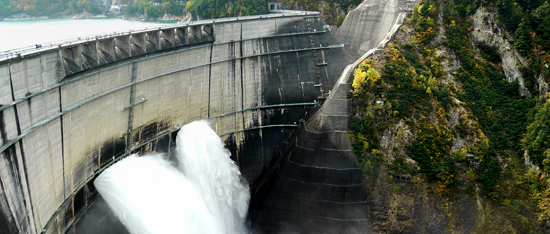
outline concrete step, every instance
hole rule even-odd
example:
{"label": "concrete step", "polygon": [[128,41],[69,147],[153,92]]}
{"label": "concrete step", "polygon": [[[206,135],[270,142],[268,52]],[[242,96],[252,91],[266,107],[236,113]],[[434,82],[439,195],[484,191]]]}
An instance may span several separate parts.
{"label": "concrete step", "polygon": [[315,184],[296,180],[280,176],[272,189],[272,191],[278,192],[300,197],[305,197],[311,199],[346,203],[353,202],[361,202],[366,201],[367,197],[366,196],[364,185],[342,186],[336,186],[320,184]]}
{"label": "concrete step", "polygon": [[323,184],[346,186],[362,184],[363,180],[361,172],[361,169],[338,170],[322,168],[306,167],[293,163],[287,163],[281,170],[280,174],[287,177],[301,181],[314,183]]}
{"label": "concrete step", "polygon": [[316,150],[302,148],[300,147],[295,147],[295,150],[291,153],[289,161],[302,165],[312,167],[319,167],[337,169],[343,169],[358,168],[360,167],[355,155],[352,151],[340,150],[336,150],[314,149]]}
{"label": "concrete step", "polygon": [[351,100],[347,99],[327,99],[323,105],[321,109],[321,113],[325,115],[350,115],[352,110],[351,104]]}
{"label": "concrete step", "polygon": [[266,199],[262,207],[273,209],[290,211],[307,215],[324,217],[332,219],[367,219],[367,213],[361,211],[367,211],[367,202],[351,203],[341,203],[319,200],[308,199],[283,193],[273,192],[272,191]]}
{"label": "concrete step", "polygon": [[332,114],[328,115],[319,113],[316,117],[316,119],[308,122],[307,126],[309,131],[314,132],[320,133],[336,131],[347,131],[349,125],[350,117],[349,115],[340,115]]}
{"label": "concrete step", "polygon": [[355,219],[351,220],[338,220],[288,211],[264,208],[258,216],[257,223],[262,225],[255,226],[254,233],[331,233],[360,234],[370,233],[371,227],[368,220],[359,220]]}

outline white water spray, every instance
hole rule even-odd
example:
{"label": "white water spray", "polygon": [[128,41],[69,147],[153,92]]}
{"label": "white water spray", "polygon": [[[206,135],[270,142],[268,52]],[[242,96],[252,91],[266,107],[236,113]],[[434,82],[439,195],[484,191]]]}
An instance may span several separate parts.
{"label": "white water spray", "polygon": [[197,233],[205,233],[214,234],[218,233],[237,234],[246,233],[245,221],[250,196],[248,186],[241,178],[238,168],[233,161],[229,158],[230,154],[217,134],[211,129],[206,121],[196,121],[183,127],[177,135],[177,158],[179,164],[177,168],[158,154],[154,154],[140,157],[133,155],[115,164],[103,172],[94,182],[96,188],[116,215],[132,234]]}

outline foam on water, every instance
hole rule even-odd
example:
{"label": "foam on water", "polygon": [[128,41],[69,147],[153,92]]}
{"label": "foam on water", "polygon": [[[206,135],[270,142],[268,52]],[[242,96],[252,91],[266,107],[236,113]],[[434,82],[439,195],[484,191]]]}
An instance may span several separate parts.
{"label": "foam on water", "polygon": [[250,195],[247,183],[243,181],[237,166],[229,157],[230,153],[224,146],[222,141],[210,127],[206,121],[196,121],[183,127],[177,135],[177,166],[167,161],[159,154],[153,154],[140,157],[133,155],[115,164],[101,173],[94,182],[96,188],[116,215],[132,234],[183,233],[215,233],[239,234],[247,232],[245,223]]}

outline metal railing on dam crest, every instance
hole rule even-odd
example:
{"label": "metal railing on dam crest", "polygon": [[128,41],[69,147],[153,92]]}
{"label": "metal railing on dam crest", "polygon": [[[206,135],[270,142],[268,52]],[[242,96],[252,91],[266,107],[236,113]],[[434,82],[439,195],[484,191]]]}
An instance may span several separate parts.
{"label": "metal railing on dam crest", "polygon": [[0,53],[0,185],[0,233],[64,233],[74,229],[74,223],[92,202],[94,192],[93,180],[102,170],[121,158],[136,152],[164,151],[169,149],[179,128],[185,124],[200,119],[210,119],[212,127],[226,142],[245,179],[252,181],[278,152],[279,142],[289,136],[303,116],[328,93],[351,58],[340,43],[326,31],[316,12],[299,12],[201,21],[111,34],[90,36],[13,51]]}

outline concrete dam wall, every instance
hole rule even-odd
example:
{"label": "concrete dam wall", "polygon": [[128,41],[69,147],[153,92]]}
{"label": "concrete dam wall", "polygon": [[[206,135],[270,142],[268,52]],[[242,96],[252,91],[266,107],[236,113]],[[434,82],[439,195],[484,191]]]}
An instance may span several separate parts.
{"label": "concrete dam wall", "polygon": [[356,59],[367,53],[370,49],[377,48],[380,42],[384,40],[390,28],[395,24],[399,14],[410,12],[411,13],[418,0],[365,0],[356,8],[349,12],[341,26],[337,30],[335,35],[339,41],[345,44],[346,48],[351,55]]}
{"label": "concrete dam wall", "polygon": [[278,144],[290,134],[310,108],[326,96],[351,58],[340,43],[325,30],[317,13],[285,14],[204,21],[155,29],[95,37],[30,52],[23,52],[12,58],[0,58],[0,187],[0,233],[65,233],[85,210],[95,190],[92,183],[95,176],[110,164],[132,153],[169,149],[179,128],[185,124],[200,119],[210,119],[212,127],[226,142],[246,179],[252,182],[278,151]]}

